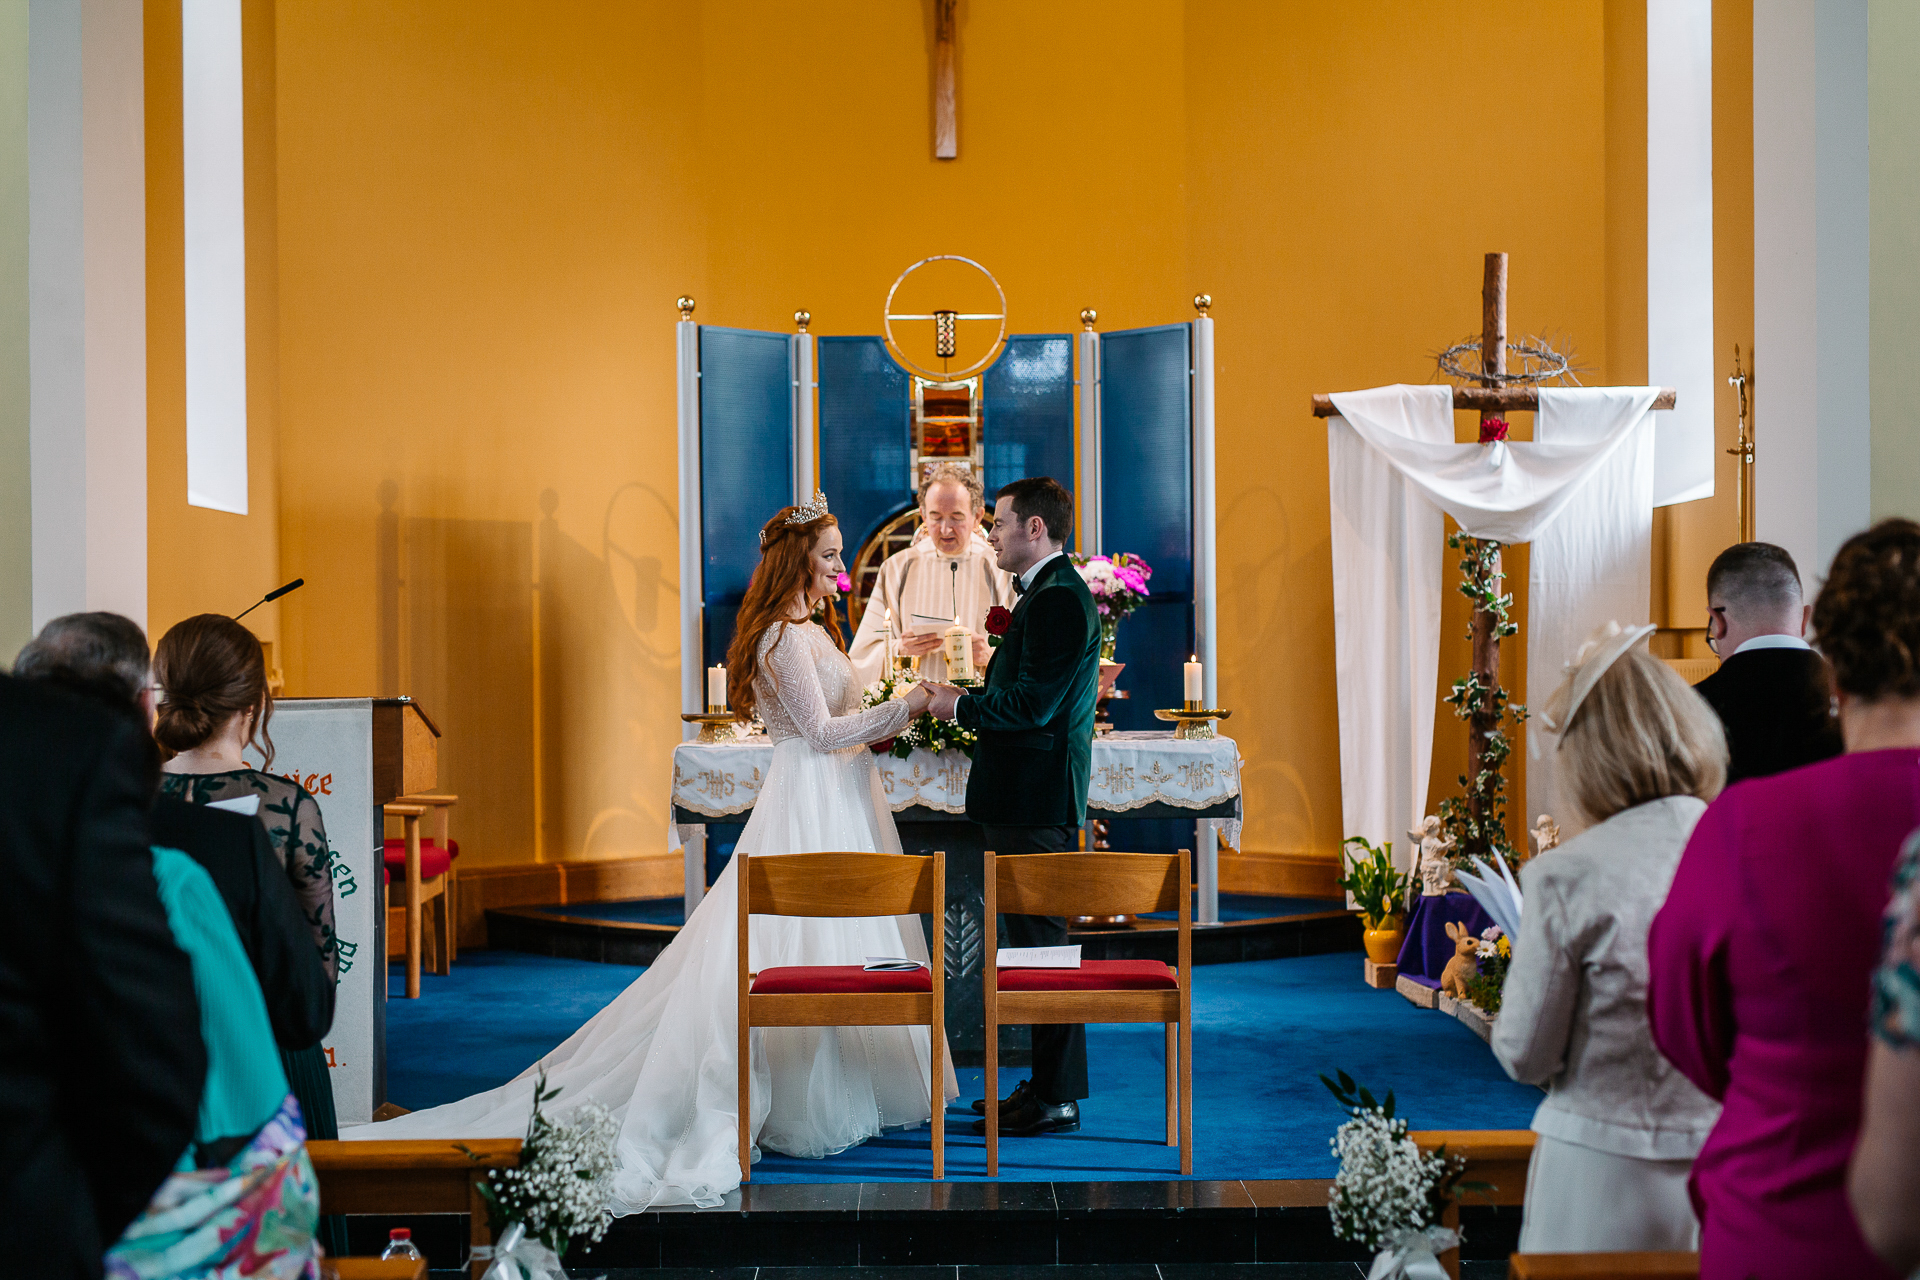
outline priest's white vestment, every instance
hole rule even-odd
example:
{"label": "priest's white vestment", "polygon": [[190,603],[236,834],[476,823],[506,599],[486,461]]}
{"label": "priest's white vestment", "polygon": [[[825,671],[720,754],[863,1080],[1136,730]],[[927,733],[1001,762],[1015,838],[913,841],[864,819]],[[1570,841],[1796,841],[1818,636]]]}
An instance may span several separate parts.
{"label": "priest's white vestment", "polygon": [[[956,590],[959,621],[977,635],[982,635],[988,610],[997,605],[1011,609],[1016,600],[1011,576],[997,568],[996,556],[983,535],[976,531],[961,556],[943,555],[924,532],[909,548],[885,559],[875,586],[848,652],[860,682],[868,685],[881,678],[885,655],[883,629],[887,609],[891,607],[896,646],[900,636],[910,631],[931,632],[931,626],[913,626],[912,615],[943,618],[954,617]],[[938,651],[922,656],[919,669],[923,679],[945,680],[945,659]]]}

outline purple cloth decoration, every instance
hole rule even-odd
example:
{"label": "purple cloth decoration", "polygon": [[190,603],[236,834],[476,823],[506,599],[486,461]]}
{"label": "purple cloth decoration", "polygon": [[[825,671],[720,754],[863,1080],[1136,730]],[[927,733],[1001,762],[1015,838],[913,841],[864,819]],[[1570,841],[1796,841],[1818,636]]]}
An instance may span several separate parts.
{"label": "purple cloth decoration", "polygon": [[1456,954],[1455,942],[1445,933],[1448,923],[1463,923],[1476,937],[1495,922],[1469,893],[1458,891],[1438,896],[1422,896],[1416,899],[1408,918],[1405,937],[1398,959],[1398,973],[1429,987],[1438,988],[1445,966]]}

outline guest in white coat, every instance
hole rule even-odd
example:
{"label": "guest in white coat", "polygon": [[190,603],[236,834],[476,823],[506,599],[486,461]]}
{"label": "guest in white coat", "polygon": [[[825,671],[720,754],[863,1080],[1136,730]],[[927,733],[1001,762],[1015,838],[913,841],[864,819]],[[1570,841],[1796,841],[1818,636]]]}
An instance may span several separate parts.
{"label": "guest in white coat", "polygon": [[1691,832],[1725,778],[1728,751],[1719,721],[1681,679],[1640,644],[1651,627],[1622,631],[1611,625],[1585,644],[1535,723],[1548,730],[1569,815],[1587,829],[1526,865],[1521,874],[1524,908],[1492,1040],[1493,1052],[1512,1078],[1548,1088],[1531,1126],[1538,1136],[1528,1175],[1520,1248],[1523,1253],[1698,1249],[1699,1230],[1686,1187],[1691,1164],[1717,1119],[1719,1107],[1673,1067],[1653,1045],[1646,1009],[1648,928],[1664,900]]}
{"label": "guest in white coat", "polygon": [[973,660],[976,673],[983,673],[990,654],[984,620],[995,605],[1011,609],[1016,601],[1011,576],[997,568],[996,557],[979,531],[985,507],[981,481],[969,467],[944,463],[933,470],[921,488],[921,525],[912,546],[886,559],[848,652],[859,680],[865,685],[881,679],[885,659],[884,624],[890,608],[897,653],[919,658],[921,678],[936,682],[949,678],[941,648],[943,628],[913,623],[913,616],[956,618],[973,633]]}

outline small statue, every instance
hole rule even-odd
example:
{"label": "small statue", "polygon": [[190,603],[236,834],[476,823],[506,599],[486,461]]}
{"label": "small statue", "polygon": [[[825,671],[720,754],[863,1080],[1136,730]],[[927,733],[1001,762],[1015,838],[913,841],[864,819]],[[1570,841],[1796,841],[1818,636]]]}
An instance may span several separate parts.
{"label": "small statue", "polygon": [[1540,814],[1535,826],[1529,834],[1534,847],[1535,858],[1560,844],[1560,830],[1549,814]]}
{"label": "small statue", "polygon": [[1415,851],[1415,872],[1420,882],[1423,896],[1439,896],[1458,886],[1454,879],[1451,853],[1456,841],[1444,833],[1440,819],[1430,814],[1424,820],[1420,828],[1408,831],[1409,843]]}

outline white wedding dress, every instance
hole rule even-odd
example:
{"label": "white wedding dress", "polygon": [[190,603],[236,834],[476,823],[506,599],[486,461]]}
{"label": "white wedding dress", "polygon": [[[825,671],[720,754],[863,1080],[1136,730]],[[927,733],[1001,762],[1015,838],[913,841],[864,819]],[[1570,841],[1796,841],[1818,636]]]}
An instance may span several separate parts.
{"label": "white wedding dress", "polygon": [[[521,1137],[527,1129],[536,1069],[561,1093],[543,1108],[558,1119],[587,1100],[604,1103],[620,1125],[612,1211],[622,1215],[667,1205],[716,1206],[739,1182],[736,1119],[736,877],[732,861],[672,942],[624,992],[540,1062],[497,1090],[340,1133],[345,1140]],[[771,768],[737,847],[753,856],[830,851],[900,853],[899,839],[867,744],[903,730],[910,717],[902,701],[864,710],[852,666],[823,629],[778,623],[761,642],[761,675],[754,683],[759,712],[775,745]],[[835,1154],[885,1131],[929,1122],[929,1034],[927,1028],[758,1028],[752,1031],[752,1113],[756,1148],[813,1159]],[[754,972],[777,966],[858,964],[875,955],[929,958],[918,917],[832,919],[754,916],[749,957]],[[958,1093],[948,1053],[942,1103]]]}

